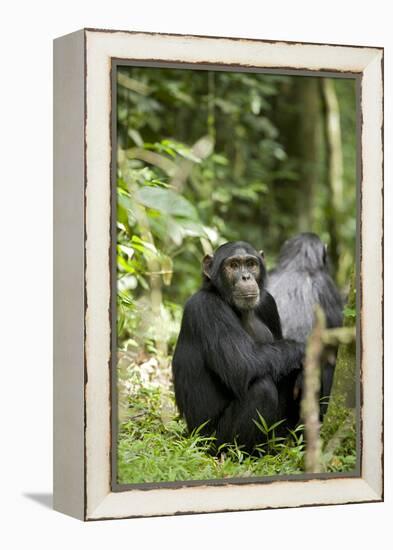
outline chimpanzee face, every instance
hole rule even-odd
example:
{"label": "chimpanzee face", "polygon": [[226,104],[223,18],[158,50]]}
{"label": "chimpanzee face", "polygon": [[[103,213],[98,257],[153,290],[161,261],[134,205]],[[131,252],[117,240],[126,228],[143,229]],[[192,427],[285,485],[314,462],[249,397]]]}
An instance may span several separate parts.
{"label": "chimpanzee face", "polygon": [[232,303],[240,310],[249,310],[255,308],[259,301],[260,293],[259,285],[260,275],[260,259],[256,256],[248,252],[243,247],[235,250],[233,254],[225,259],[222,265],[222,275],[226,284],[225,286],[230,289],[231,299]]}
{"label": "chimpanzee face", "polygon": [[260,296],[260,292],[263,287],[266,272],[263,261],[264,255],[262,251],[258,252],[248,243],[243,241],[229,242],[222,245],[215,251],[214,256],[206,255],[203,260],[203,271],[205,284],[214,287],[225,301],[239,310],[247,311],[256,307],[259,302]]}

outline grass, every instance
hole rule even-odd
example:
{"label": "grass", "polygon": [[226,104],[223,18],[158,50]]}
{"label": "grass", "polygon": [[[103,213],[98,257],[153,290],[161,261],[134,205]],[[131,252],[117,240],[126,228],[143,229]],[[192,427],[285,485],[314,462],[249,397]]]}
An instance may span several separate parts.
{"label": "grass", "polygon": [[[118,452],[118,483],[123,484],[175,481],[219,479],[297,474],[303,473],[305,446],[301,426],[285,440],[275,436],[274,427],[268,428],[261,417],[256,421],[260,428],[268,436],[268,442],[260,451],[259,456],[250,456],[235,444],[227,446],[217,457],[211,453],[213,438],[202,436],[199,430],[188,435],[183,420],[178,417],[170,388],[147,387],[136,380],[131,392],[122,395],[121,402],[122,406],[119,425]],[[356,460],[355,429],[350,428],[337,448],[323,456],[324,469],[329,472],[350,471],[355,467]],[[347,419],[342,414],[338,415],[337,424],[322,431],[322,438],[326,443]]]}

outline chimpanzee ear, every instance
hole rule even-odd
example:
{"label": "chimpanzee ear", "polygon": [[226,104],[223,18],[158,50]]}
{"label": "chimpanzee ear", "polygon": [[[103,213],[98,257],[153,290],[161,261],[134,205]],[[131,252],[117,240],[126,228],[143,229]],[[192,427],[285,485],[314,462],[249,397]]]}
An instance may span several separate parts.
{"label": "chimpanzee ear", "polygon": [[213,261],[213,257],[211,255],[207,254],[208,255],[205,255],[202,261],[203,272],[205,276],[209,279],[211,279],[211,269]]}
{"label": "chimpanzee ear", "polygon": [[262,250],[260,250],[258,251],[262,259],[263,261],[265,257],[264,251]]}

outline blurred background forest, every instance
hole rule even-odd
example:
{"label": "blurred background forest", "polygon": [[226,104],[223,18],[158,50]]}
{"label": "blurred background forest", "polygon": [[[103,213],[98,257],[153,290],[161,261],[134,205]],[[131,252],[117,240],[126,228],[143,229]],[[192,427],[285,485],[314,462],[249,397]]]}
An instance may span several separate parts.
{"label": "blurred background forest", "polygon": [[[294,434],[294,445],[274,441],[282,449],[256,462],[237,449],[223,459],[216,459],[204,452],[209,442],[195,434],[189,439],[174,407],[170,373],[170,361],[178,333],[184,302],[201,284],[201,258],[227,240],[244,240],[264,251],[268,269],[272,268],[280,248],[286,239],[302,231],[314,231],[327,244],[332,264],[332,274],[345,297],[348,292],[355,259],[356,217],[356,88],[354,79],[275,75],[257,73],[134,67],[120,67],[118,71],[117,114],[118,157],[117,174],[117,235],[119,387],[119,433],[118,476],[121,483],[294,473],[302,471],[303,443],[301,434]],[[350,469],[354,462],[353,442],[348,441],[335,463],[331,456],[325,468],[330,471]],[[284,453],[279,464],[273,456]]]}

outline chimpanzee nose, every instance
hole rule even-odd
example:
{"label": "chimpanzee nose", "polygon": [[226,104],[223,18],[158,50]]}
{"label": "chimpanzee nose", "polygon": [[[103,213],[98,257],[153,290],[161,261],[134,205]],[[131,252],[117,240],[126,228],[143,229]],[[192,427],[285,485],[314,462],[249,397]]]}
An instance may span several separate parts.
{"label": "chimpanzee nose", "polygon": [[242,274],[242,280],[245,281],[246,281],[251,279],[251,275],[249,273],[246,273]]}

